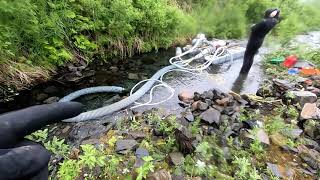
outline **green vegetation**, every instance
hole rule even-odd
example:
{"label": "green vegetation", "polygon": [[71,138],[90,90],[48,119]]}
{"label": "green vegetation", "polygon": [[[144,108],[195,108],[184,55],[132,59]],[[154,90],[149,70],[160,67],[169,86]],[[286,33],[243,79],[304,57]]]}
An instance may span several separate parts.
{"label": "green vegetation", "polygon": [[274,34],[283,40],[287,40],[297,33],[318,28],[320,19],[320,14],[317,10],[320,5],[316,0],[307,4],[301,4],[295,0],[251,0],[247,1],[229,0],[205,0],[200,2],[193,0],[161,0],[157,1],[149,0],[88,0],[64,0],[58,1],[30,0],[18,1],[1,0],[0,7],[0,84],[20,89],[48,79],[56,67],[68,62],[81,60],[87,63],[94,61],[106,61],[111,58],[118,57],[123,58],[132,55],[137,52],[148,52],[154,49],[166,48],[175,43],[180,42],[194,35],[198,32],[203,32],[210,36],[220,38],[238,38],[243,37],[247,34],[250,24],[258,21],[267,7],[281,7],[283,19]]}

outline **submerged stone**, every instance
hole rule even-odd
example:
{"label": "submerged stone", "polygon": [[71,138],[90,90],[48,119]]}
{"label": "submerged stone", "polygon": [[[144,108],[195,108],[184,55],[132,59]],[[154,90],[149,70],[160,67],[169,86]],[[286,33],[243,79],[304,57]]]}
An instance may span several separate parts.
{"label": "submerged stone", "polygon": [[179,94],[178,96],[179,100],[186,103],[190,103],[193,99],[194,95],[193,96],[193,92],[186,90],[182,90]]}

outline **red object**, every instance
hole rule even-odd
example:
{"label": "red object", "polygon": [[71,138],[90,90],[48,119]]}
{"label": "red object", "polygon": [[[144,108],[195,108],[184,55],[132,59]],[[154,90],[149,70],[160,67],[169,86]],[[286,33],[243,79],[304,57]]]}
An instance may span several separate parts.
{"label": "red object", "polygon": [[296,56],[292,55],[291,55],[287,57],[283,63],[284,66],[288,68],[289,68],[293,67],[296,63],[298,59]]}

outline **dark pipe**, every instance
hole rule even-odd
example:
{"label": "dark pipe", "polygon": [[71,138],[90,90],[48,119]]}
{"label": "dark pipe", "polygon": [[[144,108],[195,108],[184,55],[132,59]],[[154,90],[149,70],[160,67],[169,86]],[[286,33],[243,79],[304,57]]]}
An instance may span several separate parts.
{"label": "dark pipe", "polygon": [[[265,12],[265,14],[264,19],[260,22],[255,25],[251,28],[251,33],[247,45],[244,57],[243,65],[240,72],[242,74],[247,74],[250,70],[253,63],[254,57],[258,52],[259,49],[262,45],[264,41],[265,36],[274,28],[279,21],[280,10],[276,9],[270,9]],[[273,17],[271,17],[272,12],[273,12],[277,10],[277,14]]]}
{"label": "dark pipe", "polygon": [[32,141],[24,140],[16,145],[11,149],[0,149],[0,179],[7,180],[27,179],[42,180],[48,180],[48,163],[50,159],[51,153],[42,146]]}
{"label": "dark pipe", "polygon": [[20,110],[12,112],[7,113],[0,116],[0,148],[9,148],[21,140],[26,136],[37,130],[41,129],[43,126],[54,123],[59,122],[62,120],[74,117],[81,113],[83,110],[83,106],[81,103],[73,102],[60,102],[57,103],[42,105],[35,106]]}

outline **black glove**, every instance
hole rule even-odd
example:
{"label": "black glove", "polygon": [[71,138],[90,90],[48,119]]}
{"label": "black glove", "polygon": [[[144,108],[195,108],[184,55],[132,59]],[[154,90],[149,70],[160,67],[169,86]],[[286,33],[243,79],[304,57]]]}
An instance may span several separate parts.
{"label": "black glove", "polygon": [[0,115],[0,180],[11,180],[20,179],[26,180],[30,179],[37,180],[41,180],[48,179],[48,164],[51,154],[41,145],[37,143],[24,139],[25,136],[30,134],[35,131],[40,129],[46,125],[58,122],[65,119],[71,118],[81,113],[83,110],[82,104],[74,102],[65,102],[61,103],[57,103],[45,105],[40,105]]}

